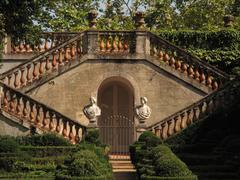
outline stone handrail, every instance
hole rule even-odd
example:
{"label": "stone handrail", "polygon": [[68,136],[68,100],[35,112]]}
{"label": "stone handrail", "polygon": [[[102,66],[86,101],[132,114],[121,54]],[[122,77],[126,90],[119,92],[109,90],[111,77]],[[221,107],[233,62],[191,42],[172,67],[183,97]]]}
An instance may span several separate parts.
{"label": "stone handrail", "polygon": [[7,37],[6,38],[5,47],[6,45],[6,47],[3,53],[7,54],[14,53],[12,54],[21,53],[38,53],[43,52],[49,49],[58,45],[58,44],[68,40],[69,39],[77,35],[77,33],[71,32],[45,32],[40,34],[40,39],[37,41],[30,44],[26,41],[20,41],[16,43],[11,42],[11,38]]}
{"label": "stone handrail", "polygon": [[187,52],[172,44],[158,36],[150,32],[149,31],[150,45],[150,55],[155,57],[157,58],[163,63],[168,65],[182,73],[183,73],[196,80],[200,83],[204,84],[209,87],[215,90],[222,86],[223,84],[229,80],[229,76],[225,73],[194,56]]}
{"label": "stone handrail", "polygon": [[135,42],[135,35],[134,31],[98,31],[99,47],[99,53],[132,53],[134,52]]}
{"label": "stone handrail", "polygon": [[49,131],[57,133],[64,136],[65,138],[69,140],[73,143],[76,143],[82,140],[86,131],[86,127],[79,122],[71,119],[49,107],[41,103],[22,93],[2,83],[0,83],[1,88],[2,92],[1,97],[1,111],[9,114],[24,122],[30,123],[34,127],[44,132]]}
{"label": "stone handrail", "polygon": [[240,98],[240,78],[236,78],[236,79],[229,82],[224,85],[223,87],[195,103],[162,120],[159,122],[148,127],[148,131],[149,130],[153,132],[159,137],[163,139],[165,139],[174,134],[179,132],[184,129],[191,124],[204,118],[222,108],[228,108],[229,104],[234,104],[234,100],[236,100]]}
{"label": "stone handrail", "polygon": [[50,49],[31,59],[26,62],[19,65],[2,74],[0,79],[6,84],[17,89],[18,89],[33,83],[35,81],[41,79],[43,75],[57,70],[64,66],[66,66],[72,63],[78,59],[83,53],[82,41],[83,39],[84,33],[79,33],[79,34],[68,40],[62,43],[57,46]]}

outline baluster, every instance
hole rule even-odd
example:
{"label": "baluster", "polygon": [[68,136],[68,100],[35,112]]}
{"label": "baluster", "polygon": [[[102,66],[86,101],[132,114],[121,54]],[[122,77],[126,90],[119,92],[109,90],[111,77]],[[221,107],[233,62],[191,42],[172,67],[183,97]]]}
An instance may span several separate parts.
{"label": "baluster", "polygon": [[128,41],[127,36],[124,36],[124,42],[123,47],[124,51],[128,51]]}
{"label": "baluster", "polygon": [[59,66],[63,66],[63,57],[62,52],[63,54],[63,49],[61,47],[58,52],[59,52],[59,54],[58,58],[59,56],[58,60]]}
{"label": "baluster", "polygon": [[74,61],[75,60],[74,56],[75,58],[76,47],[75,49],[75,44],[73,42],[71,45],[71,55],[70,53],[71,57],[71,60]]}
{"label": "baluster", "polygon": [[173,68],[175,68],[175,64],[174,51],[172,53],[171,59],[170,57],[169,65]]}
{"label": "baluster", "polygon": [[164,58],[163,59],[166,64],[169,64],[169,56],[167,50],[165,50]]}
{"label": "baluster", "polygon": [[30,71],[31,67],[31,64],[28,64],[27,67],[27,82],[30,83],[31,81],[31,75]]}
{"label": "baluster", "polygon": [[200,120],[198,119],[199,117],[199,112],[197,107],[194,107],[193,110],[193,122],[198,121],[196,120]]}
{"label": "baluster", "polygon": [[68,49],[68,47],[66,45],[64,48],[64,54],[65,64],[68,64],[69,62]]}
{"label": "baluster", "polygon": [[175,69],[179,71],[181,71],[181,62],[178,58],[175,63]]}
{"label": "baluster", "polygon": [[159,48],[159,54],[158,52],[159,61],[162,61],[163,60],[163,56],[164,56],[163,52],[161,48]]}
{"label": "baluster", "polygon": [[179,116],[178,114],[175,118],[174,116],[175,124],[175,129],[174,129],[176,133],[180,131],[181,130],[180,126],[181,122],[181,120],[179,120]]}
{"label": "baluster", "polygon": [[112,38],[112,50],[113,52],[117,51],[116,39],[116,35],[113,35]]}
{"label": "baluster", "polygon": [[21,86],[24,86],[25,84],[25,76],[24,78],[25,67],[21,67],[21,76],[20,80]]}
{"label": "baluster", "polygon": [[168,136],[171,136],[174,132],[174,127],[175,123],[174,125],[174,119],[170,119],[168,122],[168,133],[167,131]]}
{"label": "baluster", "polygon": [[187,119],[186,112],[184,112],[180,114],[181,120],[181,124],[180,125],[181,129],[182,129],[186,128],[187,124]]}
{"label": "baluster", "polygon": [[63,129],[62,134],[66,139],[67,135],[67,122],[64,118],[63,121]]}
{"label": "baluster", "polygon": [[43,119],[42,123],[43,121],[42,125],[43,123],[43,128],[45,129],[49,129],[49,125],[47,117],[47,111],[44,107],[43,110]]}
{"label": "baluster", "polygon": [[110,41],[110,35],[107,35],[106,42],[106,50],[107,52],[110,51],[111,46]]}
{"label": "baluster", "polygon": [[69,132],[69,136],[68,137],[71,142],[74,143],[74,133],[73,135],[74,124],[71,122],[69,122],[70,131]]}
{"label": "baluster", "polygon": [[158,126],[154,128],[154,132],[156,136],[161,138],[161,128]]}
{"label": "baluster", "polygon": [[208,73],[206,81],[206,85],[210,88],[212,88],[212,76]]}
{"label": "baluster", "polygon": [[8,78],[8,85],[11,86],[11,82],[12,74],[11,74],[7,76]]}
{"label": "baluster", "polygon": [[27,119],[28,118],[27,114],[28,116],[27,102],[28,101],[24,98],[22,98],[23,104],[23,111],[22,115],[23,113],[23,118]]}
{"label": "baluster", "polygon": [[204,69],[202,67],[200,75],[200,83],[206,84],[206,81],[205,83],[206,79],[204,71]]}
{"label": "baluster", "polygon": [[9,90],[10,98],[10,112],[14,113],[15,109],[15,102],[14,93],[10,91]]}
{"label": "baluster", "polygon": [[46,61],[45,59],[46,63],[45,61],[45,68],[47,72],[50,68],[49,56],[46,56]]}
{"label": "baluster", "polygon": [[75,127],[76,134],[75,135],[75,143],[73,144],[78,144],[76,143],[80,142],[79,131],[80,128],[77,124]]}
{"label": "baluster", "polygon": [[188,111],[187,109],[187,123],[188,125],[192,124],[193,120],[192,111],[190,108]]}
{"label": "baluster", "polygon": [[42,121],[41,123],[40,109],[40,105],[36,105],[36,120],[35,124],[39,127],[41,127]]}
{"label": "baluster", "polygon": [[194,76],[195,80],[199,81],[200,83],[200,74],[198,68],[198,67],[195,68],[195,72]]}
{"label": "baluster", "polygon": [[167,122],[165,122],[161,124],[162,130],[162,136],[161,136],[164,141],[168,136],[167,135],[168,130],[168,126]]}
{"label": "baluster", "polygon": [[105,46],[104,41],[104,36],[102,35],[100,35],[100,51],[103,52],[104,52],[105,48],[104,50]]}
{"label": "baluster", "polygon": [[33,72],[33,80],[37,79],[38,74],[37,65],[38,62],[33,62],[34,67]]}
{"label": "baluster", "polygon": [[122,40],[122,36],[120,34],[118,37],[118,51],[122,51],[123,49]]}
{"label": "baluster", "polygon": [[3,103],[5,111],[8,111],[8,103],[9,105],[8,100],[8,96],[7,98],[8,92],[7,94],[8,90],[4,88],[3,89],[3,96],[4,94]]}
{"label": "baluster", "polygon": [[50,122],[49,123],[49,127],[50,131],[54,131],[54,127],[55,127],[53,120],[54,122],[53,117],[54,119],[53,114],[54,113],[50,111],[49,114],[49,118]]}
{"label": "baluster", "polygon": [[155,45],[153,48],[153,56],[157,56],[158,54],[157,53],[157,49]]}
{"label": "baluster", "polygon": [[17,96],[16,97],[17,101],[16,110],[16,114],[19,116],[21,116],[21,97]]}
{"label": "baluster", "polygon": [[77,41],[77,51],[78,57],[81,57],[82,53],[81,46],[81,41],[79,41],[81,40]]}
{"label": "baluster", "polygon": [[183,62],[181,67],[182,71],[184,74],[188,75],[188,70],[187,72],[188,68],[188,67],[186,63],[184,62]]}
{"label": "baluster", "polygon": [[204,103],[202,102],[198,105],[199,113],[199,118],[203,117],[203,107]]}
{"label": "baluster", "polygon": [[193,65],[189,65],[188,70],[188,76],[189,76],[193,78],[194,76],[194,74]]}
{"label": "baluster", "polygon": [[56,52],[55,50],[52,54],[52,70],[56,70],[56,63],[57,65],[56,58]]}
{"label": "baluster", "polygon": [[40,60],[39,74],[39,78],[41,78],[43,76],[44,68],[43,62],[44,64],[43,59]]}
{"label": "baluster", "polygon": [[30,101],[30,122],[32,122],[33,123],[35,118],[34,105],[34,103]]}
{"label": "baluster", "polygon": [[218,84],[217,80],[213,79],[212,84],[212,90],[217,90],[218,88]]}
{"label": "baluster", "polygon": [[56,132],[60,134],[61,132],[61,117],[60,119],[59,115],[56,114],[56,119],[57,123],[56,128]]}
{"label": "baluster", "polygon": [[14,72],[15,77],[14,82],[14,87],[17,88],[19,87],[18,72],[17,70],[16,72]]}
{"label": "baluster", "polygon": [[48,42],[48,37],[45,38],[44,51],[45,51],[49,49]]}

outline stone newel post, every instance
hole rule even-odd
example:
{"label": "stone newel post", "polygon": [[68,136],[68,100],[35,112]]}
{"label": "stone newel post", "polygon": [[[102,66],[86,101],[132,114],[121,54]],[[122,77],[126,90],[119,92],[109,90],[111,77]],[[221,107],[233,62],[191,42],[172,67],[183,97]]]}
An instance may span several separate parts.
{"label": "stone newel post", "polygon": [[83,52],[86,53],[90,53],[88,54],[95,53],[98,49],[98,32],[96,30],[96,26],[97,20],[96,22],[97,12],[95,10],[91,10],[88,14],[89,28],[90,28],[86,33],[86,35],[84,39],[84,44],[83,49],[84,47]]}
{"label": "stone newel post", "polygon": [[144,13],[142,12],[137,12],[135,16],[135,23],[136,31],[135,29],[136,35],[136,54],[139,54],[141,56],[150,55],[150,41],[147,35],[147,31],[144,28],[145,21],[144,20]]}
{"label": "stone newel post", "polygon": [[3,50],[5,54],[10,54],[11,52],[11,37],[10,36],[6,36],[4,39],[4,50]]}

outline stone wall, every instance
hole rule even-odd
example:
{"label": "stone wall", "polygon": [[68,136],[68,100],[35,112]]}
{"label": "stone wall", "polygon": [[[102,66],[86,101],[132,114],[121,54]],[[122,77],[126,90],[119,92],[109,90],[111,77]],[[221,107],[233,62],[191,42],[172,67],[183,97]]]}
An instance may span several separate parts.
{"label": "stone wall", "polygon": [[151,118],[148,120],[147,124],[153,124],[198,100],[205,95],[202,91],[198,90],[158,68],[145,61],[139,61],[103,60],[102,61],[88,60],[74,69],[65,73],[32,91],[30,95],[41,102],[74,119],[80,120],[83,123],[87,121],[82,114],[83,107],[89,103],[88,100],[90,96],[97,97],[98,88],[105,79],[114,76],[119,76],[128,80],[132,85],[134,89],[134,93],[135,105],[139,105],[140,96],[146,96],[148,99],[148,104],[152,110]]}
{"label": "stone wall", "polygon": [[23,126],[18,123],[14,122],[14,120],[13,119],[9,120],[9,119],[2,115],[0,115],[0,135],[4,135],[17,136],[21,136],[28,135],[30,133],[29,128],[27,128]]}

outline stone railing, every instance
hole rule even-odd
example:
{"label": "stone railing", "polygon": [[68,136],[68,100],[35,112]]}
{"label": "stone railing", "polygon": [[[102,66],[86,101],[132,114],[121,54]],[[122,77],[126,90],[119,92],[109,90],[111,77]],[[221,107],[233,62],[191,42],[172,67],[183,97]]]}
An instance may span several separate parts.
{"label": "stone railing", "polygon": [[38,129],[43,132],[48,131],[54,132],[64,136],[65,138],[69,140],[73,143],[76,143],[82,140],[86,131],[86,127],[82,125],[78,122],[69,118],[49,107],[14,89],[4,84],[0,83],[2,93],[1,96],[1,111],[13,116],[17,118],[18,120],[29,123],[34,127]]}
{"label": "stone railing", "polygon": [[135,35],[134,31],[98,31],[98,36],[99,42],[98,40],[99,46],[98,44],[98,49],[100,53],[132,53],[134,52],[135,40]]}
{"label": "stone railing", "polygon": [[159,59],[159,61],[165,64],[170,66],[180,72],[185,74],[189,77],[196,80],[196,81],[209,87],[213,90],[215,90],[222,86],[228,79],[228,75],[214,67],[203,61],[193,56],[189,53],[183,50],[163,39],[156,35],[149,32],[150,44],[150,55],[155,57]]}
{"label": "stone railing", "polygon": [[35,42],[30,43],[26,41],[20,41],[16,43],[12,42],[11,39],[12,38],[6,37],[5,41],[5,45],[3,53],[5,54],[28,53],[38,53],[46,51],[51,48],[56,46],[61,43],[68,40],[73,37],[77,35],[77,33],[67,32],[48,32],[40,34],[40,39],[39,39]]}
{"label": "stone railing", "polygon": [[148,131],[149,130],[153,132],[159,137],[162,139],[165,139],[174,134],[179,132],[184,129],[188,126],[196,121],[198,121],[208,117],[210,114],[215,113],[223,108],[230,108],[229,106],[230,104],[234,104],[234,100],[236,100],[240,98],[240,78],[235,79],[229,82],[223,87],[195,103],[185,108],[157,123],[148,127]]}
{"label": "stone railing", "polygon": [[82,40],[83,40],[84,33],[81,33],[61,44],[56,47],[54,47],[43,53],[38,56],[34,57],[26,62],[19,65],[2,74],[0,79],[6,84],[17,89],[21,88],[34,82],[42,78],[44,74],[47,74],[59,70],[64,66],[68,66],[77,61],[83,53],[83,44]]}

